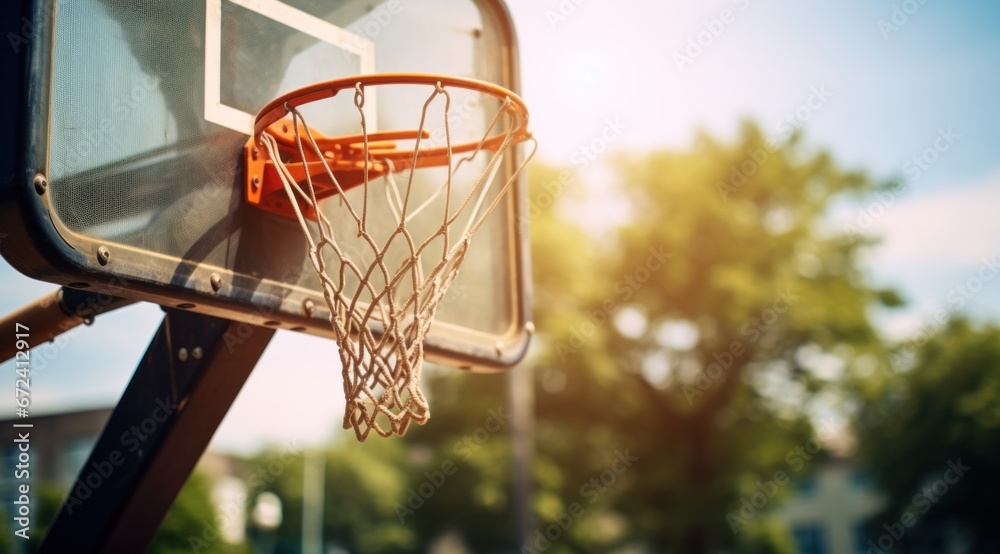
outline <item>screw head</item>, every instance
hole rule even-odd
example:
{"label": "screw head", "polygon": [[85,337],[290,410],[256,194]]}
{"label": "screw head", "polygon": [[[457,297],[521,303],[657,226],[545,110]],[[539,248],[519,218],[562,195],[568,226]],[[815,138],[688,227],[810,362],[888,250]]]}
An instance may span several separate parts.
{"label": "screw head", "polygon": [[179,362],[186,362],[188,359],[189,354],[187,349],[182,347],[178,350],[178,354],[177,354]]}
{"label": "screw head", "polygon": [[45,176],[41,174],[36,174],[33,181],[34,186],[37,194],[42,195],[46,192],[48,184],[47,180]]}
{"label": "screw head", "polygon": [[315,305],[314,301],[310,299],[306,299],[303,303],[303,308],[307,317],[312,317],[315,312]]}
{"label": "screw head", "polygon": [[212,287],[215,292],[217,292],[221,289],[222,285],[222,279],[220,275],[216,273],[212,273],[210,277],[210,282]]}
{"label": "screw head", "polygon": [[98,260],[101,265],[107,265],[110,259],[110,251],[104,246],[100,246],[97,250],[97,256]]}
{"label": "screw head", "polygon": [[255,191],[259,189],[260,187],[260,178],[256,176],[252,178],[252,187]]}
{"label": "screw head", "polygon": [[199,360],[202,359],[203,355],[203,349],[200,347],[195,347],[192,351],[192,356],[195,360]]}

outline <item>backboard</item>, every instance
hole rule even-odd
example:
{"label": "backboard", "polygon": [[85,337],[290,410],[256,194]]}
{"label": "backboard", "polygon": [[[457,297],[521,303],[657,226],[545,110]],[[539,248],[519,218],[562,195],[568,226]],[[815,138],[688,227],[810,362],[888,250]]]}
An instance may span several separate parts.
{"label": "backboard", "polygon": [[[254,324],[332,337],[329,316],[297,222],[250,206],[244,200],[243,148],[258,110],[279,94],[316,82],[378,72],[435,73],[484,80],[517,91],[516,46],[508,12],[500,0],[171,0],[12,0],[0,8],[11,48],[4,53],[2,72],[17,85],[5,91],[0,107],[16,126],[0,129],[2,191],[0,252],[16,269],[32,277],[78,288],[89,288]],[[496,370],[517,363],[527,348],[530,297],[526,239],[521,218],[525,189],[518,182],[476,236],[472,251],[440,307],[425,346],[429,360],[467,369]],[[414,128],[427,92],[403,88],[371,92],[365,107],[372,130]],[[479,139],[497,110],[479,96],[456,94],[447,118],[455,141]],[[309,114],[309,123],[328,135],[349,134],[358,117],[348,94],[342,105]],[[505,158],[499,178],[512,174],[522,153]],[[374,203],[372,221],[388,217],[388,208]],[[441,133],[432,122],[427,128],[431,142]]]}

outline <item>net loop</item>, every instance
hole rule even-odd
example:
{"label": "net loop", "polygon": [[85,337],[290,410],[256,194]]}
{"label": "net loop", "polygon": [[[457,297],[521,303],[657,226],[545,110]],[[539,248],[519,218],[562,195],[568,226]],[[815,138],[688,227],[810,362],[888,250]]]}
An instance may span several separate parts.
{"label": "net loop", "polygon": [[363,84],[359,82],[355,84],[355,90],[354,103],[357,108],[363,108],[365,102],[364,93],[364,89]]}

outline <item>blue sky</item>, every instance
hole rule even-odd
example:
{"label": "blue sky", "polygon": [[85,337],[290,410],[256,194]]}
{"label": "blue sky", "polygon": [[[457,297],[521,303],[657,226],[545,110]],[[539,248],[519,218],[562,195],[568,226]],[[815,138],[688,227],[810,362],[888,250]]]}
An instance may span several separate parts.
{"label": "blue sky", "polygon": [[[807,145],[828,149],[843,166],[865,170],[878,179],[906,178],[907,187],[872,225],[871,232],[885,237],[882,246],[872,251],[867,264],[878,283],[898,287],[911,302],[908,309],[880,316],[888,336],[904,336],[936,309],[949,307],[946,293],[975,274],[982,258],[996,253],[1000,234],[1000,219],[994,215],[1000,196],[1000,113],[995,104],[1000,95],[1000,5],[927,1],[923,2],[787,3],[757,0],[718,0],[706,2],[511,2],[521,37],[525,76],[524,95],[535,108],[532,116],[545,161],[570,166],[574,151],[598,136],[607,118],[621,117],[630,127],[611,148],[636,151],[689,146],[698,128],[720,136],[735,136],[740,119],[753,119],[779,140],[778,122],[807,102],[815,86],[833,94],[801,124]],[[960,136],[916,181],[907,175],[904,164],[930,147],[941,129]],[[980,317],[994,317],[1000,307],[1000,283],[993,283],[968,302],[964,309]],[[724,15],[729,10],[728,22],[689,63],[678,64],[675,54],[688,55],[687,47]],[[585,176],[595,198],[610,184],[596,163]],[[857,220],[857,211],[845,208],[834,215],[835,227]],[[607,210],[606,197],[594,204]]]}
{"label": "blue sky", "polygon": [[[829,149],[839,162],[881,178],[907,177],[903,164],[932,145],[940,130],[950,129],[959,137],[886,209],[870,228],[885,239],[866,261],[876,282],[898,287],[912,303],[906,310],[878,316],[888,336],[905,336],[938,309],[952,307],[948,293],[977,274],[982,259],[1000,252],[1000,110],[995,106],[1000,93],[1000,11],[997,4],[926,2],[781,3],[761,0],[686,2],[579,0],[509,0],[521,40],[523,95],[532,109],[532,127],[541,144],[540,159],[552,165],[573,166],[573,156],[599,136],[611,120],[621,121],[626,128],[582,175],[587,193],[606,209],[610,182],[602,161],[613,152],[689,147],[698,129],[733,137],[742,118],[753,118],[780,140],[782,118],[807,104],[817,86],[832,93],[817,109],[810,108],[803,128],[807,144]],[[250,451],[263,442],[294,440],[304,444],[338,436],[343,405],[335,348],[331,342],[280,331],[215,438],[217,448]],[[54,358],[35,370],[33,408],[39,414],[115,403],[160,319],[159,308],[147,305],[124,309],[38,353]],[[9,311],[54,287],[22,277],[4,263],[0,267],[0,309]],[[1000,279],[994,279],[964,306],[964,311],[995,320],[1000,310]],[[676,57],[707,28],[718,31],[691,62],[679,69]],[[878,21],[890,21],[895,7],[920,7],[885,38]],[[844,207],[830,222],[835,227],[856,219],[856,207]],[[5,399],[0,409],[14,411],[11,399]],[[712,24],[726,13],[729,23]],[[549,12],[560,13],[567,14],[558,22]],[[258,414],[282,414],[262,419]]]}

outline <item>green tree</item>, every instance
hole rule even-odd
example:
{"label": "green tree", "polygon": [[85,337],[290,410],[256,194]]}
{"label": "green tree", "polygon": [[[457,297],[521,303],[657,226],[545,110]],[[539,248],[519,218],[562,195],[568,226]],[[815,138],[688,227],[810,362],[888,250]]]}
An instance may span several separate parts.
{"label": "green tree", "polygon": [[[416,537],[413,531],[398,519],[396,508],[405,498],[407,482],[404,445],[398,441],[373,438],[363,443],[351,441],[336,445],[322,452],[324,472],[323,513],[323,538],[325,543],[337,545],[351,552],[386,554],[418,551]],[[319,486],[304,483],[304,456],[297,456],[294,461],[263,481],[258,492],[269,491],[278,495],[283,505],[283,520],[277,532],[280,552],[301,552],[304,486]],[[268,467],[274,453],[264,452],[247,466]]]}
{"label": "green tree", "polygon": [[[619,160],[616,195],[624,207],[625,221],[596,239],[588,228],[594,212],[578,211],[570,225],[556,211],[536,220],[534,234],[537,324],[546,346],[538,360],[538,446],[562,472],[559,494],[564,504],[592,490],[582,488],[612,464],[618,451],[639,458],[621,480],[587,501],[601,507],[590,524],[575,527],[571,535],[602,548],[640,542],[660,551],[706,552],[758,543],[763,522],[727,518],[740,510],[740,499],[777,471],[796,474],[788,455],[812,436],[806,415],[815,393],[831,384],[823,365],[847,363],[857,355],[879,347],[865,311],[875,303],[896,304],[895,294],[870,287],[856,262],[864,241],[831,230],[827,218],[835,201],[874,192],[879,186],[861,173],[844,171],[824,152],[809,152],[795,136],[782,146],[769,142],[755,125],[745,124],[737,141],[727,143],[702,135],[690,152],[665,152]],[[550,171],[535,176],[536,184],[558,182],[560,176]],[[545,524],[552,510],[539,514]]]}
{"label": "green tree", "polygon": [[189,554],[193,552],[208,554],[244,554],[250,552],[246,545],[230,545],[216,538],[212,540],[206,539],[203,532],[206,525],[215,526],[217,513],[211,498],[211,480],[203,474],[196,471],[190,477],[181,490],[160,526],[147,552],[151,554]]}
{"label": "green tree", "polygon": [[409,454],[407,494],[403,506],[413,511],[404,511],[405,523],[417,532],[423,552],[433,542],[451,534],[458,534],[470,551],[486,554],[512,551],[517,548],[510,502],[511,448],[509,439],[512,425],[510,411],[507,407],[507,376],[502,374],[474,375],[447,370],[431,371],[425,383],[432,405],[432,423],[410,431],[406,436]]}
{"label": "green tree", "polygon": [[[858,253],[869,243],[855,235],[831,230],[828,215],[836,202],[881,188],[863,173],[843,171],[827,153],[810,151],[793,135],[785,145],[770,144],[755,125],[746,124],[736,141],[723,141],[700,135],[693,149],[622,158],[616,164],[616,183],[600,206],[587,205],[582,175],[537,165],[532,170],[531,216],[537,338],[531,361],[536,378],[537,418],[534,509],[542,535],[527,545],[514,545],[507,496],[509,445],[502,431],[489,441],[463,469],[471,481],[441,488],[416,517],[425,538],[455,528],[476,551],[569,552],[609,551],[632,545],[659,551],[709,552],[723,549],[750,552],[787,551],[787,535],[768,515],[729,519],[758,485],[784,470],[791,478],[809,471],[793,453],[813,436],[808,414],[818,391],[828,390],[846,364],[881,347],[866,315],[872,305],[899,303],[896,294],[871,287],[858,266]],[[455,456],[455,444],[479,424],[485,408],[502,396],[503,384],[496,377],[463,375],[432,381],[433,423],[408,435],[410,444],[435,449],[430,466]],[[611,207],[625,216],[609,226]],[[769,503],[773,507],[789,490],[784,486]],[[484,516],[494,527],[482,531]]]}
{"label": "green tree", "polygon": [[957,318],[929,336],[923,335],[898,345],[893,354],[896,367],[857,384],[864,402],[857,424],[861,452],[870,467],[878,486],[889,498],[885,510],[872,520],[871,535],[873,540],[888,532],[884,525],[904,533],[893,551],[944,550],[939,541],[950,533],[967,538],[970,552],[1000,552],[1000,533],[995,523],[996,491],[1000,490],[1000,476],[994,468],[1000,467],[1000,329],[993,326],[979,326]]}
{"label": "green tree", "polygon": [[27,542],[28,546],[27,551],[32,552],[37,551],[52,521],[55,517],[61,505],[64,495],[62,490],[48,483],[39,483],[36,489],[33,485],[33,490],[37,497],[37,503],[36,512],[33,516],[34,523],[30,538]]}

